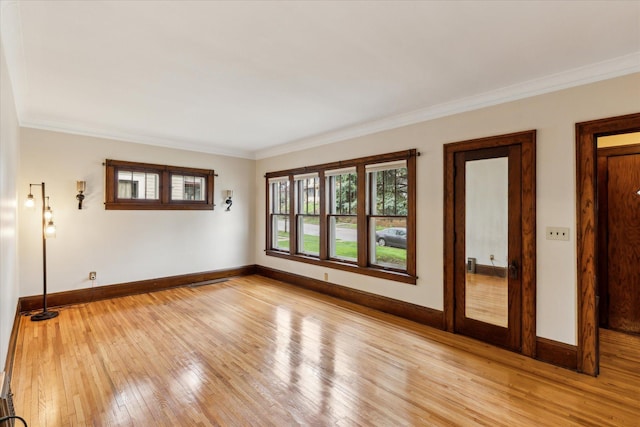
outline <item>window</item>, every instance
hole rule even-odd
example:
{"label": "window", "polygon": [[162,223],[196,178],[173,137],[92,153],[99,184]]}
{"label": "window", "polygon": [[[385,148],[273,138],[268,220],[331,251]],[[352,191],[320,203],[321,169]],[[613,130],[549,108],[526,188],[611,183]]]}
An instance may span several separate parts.
{"label": "window", "polygon": [[297,243],[297,252],[303,254],[315,256],[319,256],[320,240],[319,226],[320,210],[320,191],[319,178],[317,173],[309,175],[299,175],[294,177],[297,221],[296,222],[299,231]]}
{"label": "window", "polygon": [[267,173],[267,244],[266,253],[270,255],[389,279],[412,284],[416,284],[415,241],[415,170],[417,150],[405,151],[271,173]]}
{"label": "window", "polygon": [[369,191],[368,221],[369,225],[371,247],[376,249],[370,251],[370,263],[375,265],[402,270],[406,269],[407,245],[408,188],[408,176],[406,161],[400,161],[374,165],[368,165],[366,168]]}
{"label": "window", "polygon": [[202,176],[190,176],[175,174],[171,174],[171,200],[182,200],[205,201],[206,184],[205,183],[206,179]]}
{"label": "window", "polygon": [[131,170],[118,170],[118,182],[117,197],[122,200],[129,199],[159,200],[159,174],[155,173],[139,172],[135,172]]}
{"label": "window", "polygon": [[105,209],[169,209],[198,210],[213,209],[214,170],[210,170],[110,160],[106,160],[106,194]]}
{"label": "window", "polygon": [[357,178],[356,167],[344,170],[328,171],[326,175],[328,183],[329,203],[329,214],[328,218],[329,228],[329,257],[335,259],[353,262],[357,262],[358,257],[357,236],[358,227],[357,214]]}
{"label": "window", "polygon": [[270,247],[275,250],[289,251],[290,247],[290,218],[289,214],[290,208],[290,202],[289,179],[285,178],[270,181],[271,196],[270,217],[270,221],[272,233],[272,239]]}

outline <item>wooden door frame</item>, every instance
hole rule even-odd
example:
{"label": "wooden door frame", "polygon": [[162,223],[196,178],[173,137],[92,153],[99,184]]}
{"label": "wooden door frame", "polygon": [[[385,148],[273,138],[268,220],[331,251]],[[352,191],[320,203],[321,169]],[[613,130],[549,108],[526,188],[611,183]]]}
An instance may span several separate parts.
{"label": "wooden door frame", "polygon": [[454,208],[455,204],[454,195],[454,157],[456,152],[520,144],[521,148],[522,162],[522,273],[522,294],[521,353],[530,357],[536,357],[536,199],[535,195],[536,171],[536,130],[527,131],[452,143],[444,145],[444,326],[447,331],[454,332],[455,316],[454,261],[455,257],[454,238]]}
{"label": "wooden door frame", "polygon": [[597,196],[597,138],[603,136],[640,131],[640,113],[578,123],[576,125],[576,196],[577,210],[576,224],[577,246],[577,286],[578,324],[577,367],[578,371],[595,376],[599,373],[598,358],[598,309],[596,300],[597,292]]}

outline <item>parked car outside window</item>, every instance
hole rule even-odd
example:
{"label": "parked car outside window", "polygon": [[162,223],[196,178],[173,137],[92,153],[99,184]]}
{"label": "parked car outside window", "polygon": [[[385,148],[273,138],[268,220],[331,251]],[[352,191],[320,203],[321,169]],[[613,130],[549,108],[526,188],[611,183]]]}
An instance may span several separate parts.
{"label": "parked car outside window", "polygon": [[392,228],[387,228],[382,230],[376,231],[376,241],[379,246],[386,246],[406,249],[406,228],[394,227]]}

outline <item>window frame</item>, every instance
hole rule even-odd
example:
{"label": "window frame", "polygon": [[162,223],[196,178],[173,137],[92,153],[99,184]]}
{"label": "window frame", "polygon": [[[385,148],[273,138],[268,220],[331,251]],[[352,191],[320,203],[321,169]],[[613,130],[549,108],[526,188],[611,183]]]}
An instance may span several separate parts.
{"label": "window frame", "polygon": [[[333,234],[338,232],[333,228],[332,223],[339,218],[355,218],[356,230],[356,235],[359,224],[358,219],[358,206],[359,200],[358,193],[358,189],[361,184],[358,179],[358,172],[356,167],[349,167],[336,170],[325,170],[325,181],[327,193],[325,198],[327,205],[326,223],[327,225],[327,259],[343,263],[347,263],[357,265],[360,248],[356,241],[356,258],[340,257],[335,254],[337,245],[336,243],[337,239]],[[337,202],[342,202],[342,198],[336,198],[336,189],[343,186],[342,177],[355,175],[355,201],[347,197],[348,207],[345,211],[343,204]],[[337,177],[341,177],[339,186],[336,182]],[[352,184],[351,179],[349,179],[348,184]],[[355,208],[351,205],[355,202]],[[351,191],[347,190],[349,195]]]}
{"label": "window frame", "polygon": [[[105,210],[214,210],[214,179],[216,175],[214,170],[175,166],[153,164],[136,162],[107,159],[105,163]],[[158,174],[159,178],[158,199],[135,199],[118,197],[118,171],[153,173]],[[205,179],[204,200],[172,200],[171,195],[171,179],[172,175],[200,177]]]}
{"label": "window frame", "polygon": [[[289,222],[288,226],[291,230],[291,211],[292,207],[291,192],[292,181],[290,177],[285,178],[287,179],[279,179],[273,180],[267,179],[267,191],[270,193],[272,186],[276,185],[280,186],[282,183],[286,183],[287,187],[287,191],[283,201],[279,196],[277,201],[273,198],[269,200],[267,211],[267,228],[271,231],[270,235],[270,239],[267,245],[274,251],[285,253],[288,249],[290,252],[292,245],[291,235],[288,244],[288,248],[283,248],[273,247],[274,238],[273,229],[274,220],[275,222],[278,217],[285,217]],[[280,188],[278,192],[280,196]],[[280,231],[277,228],[276,231]]]}
{"label": "window frame", "polygon": [[[407,201],[408,199],[408,169],[407,162],[403,161],[403,166],[398,161],[382,163],[370,164],[371,168],[366,167],[367,182],[366,183],[368,189],[367,222],[369,229],[370,246],[373,247],[377,241],[376,235],[376,231],[372,230],[371,223],[380,220],[392,221],[404,219],[405,227],[405,236],[407,236],[408,210],[406,215],[398,214],[397,197],[398,190],[397,173],[394,177],[394,204],[393,213],[386,212],[383,205],[383,212],[379,212],[377,206],[378,199],[377,197],[378,193],[377,182],[374,182],[374,178],[377,179],[379,173],[384,173],[391,170],[397,170],[402,168],[407,169]],[[369,261],[372,266],[387,268],[391,270],[404,271],[404,269],[372,261],[376,256],[376,249],[369,252]],[[382,201],[384,206],[385,195],[384,187],[387,185],[383,174],[383,192]],[[400,227],[394,225],[389,228],[396,230]],[[397,165],[393,165],[393,163],[398,163]]]}
{"label": "window frame", "polygon": [[[419,154],[416,149],[402,151],[298,168],[265,173],[266,222],[265,251],[267,255],[371,276],[408,284],[417,284],[416,266],[416,159]],[[372,245],[369,228],[370,216],[368,207],[369,187],[368,189],[366,167],[384,163],[405,160],[407,173],[407,243],[406,270],[380,265],[373,265],[370,261],[370,251],[376,251]],[[330,187],[325,173],[355,167],[357,176],[357,198],[356,211],[357,233],[357,261],[353,262],[330,257],[329,250],[329,217],[333,215],[329,211],[328,207]],[[320,220],[319,229],[320,250],[317,256],[303,253],[299,251],[297,200],[294,176],[312,174],[317,172],[320,182]],[[289,203],[290,244],[288,250],[276,249],[272,247],[272,235],[273,231],[271,204],[271,192],[270,181],[277,179],[288,179],[290,183],[289,190]]]}
{"label": "window frame", "polygon": [[[320,242],[317,253],[304,250],[304,227],[305,219],[312,218],[317,218],[318,226],[320,221],[320,206],[323,202],[320,196],[320,185],[319,176],[316,172],[311,174],[294,176],[294,182],[295,206],[296,210],[295,214],[296,222],[296,226],[298,230],[302,229],[302,232],[297,233],[296,248],[296,253],[304,256],[319,257]],[[314,201],[313,208],[313,212],[309,213],[308,197],[309,189],[313,189],[313,197]],[[307,186],[309,179],[313,179],[314,183],[313,187]],[[306,198],[304,193],[307,193]]]}

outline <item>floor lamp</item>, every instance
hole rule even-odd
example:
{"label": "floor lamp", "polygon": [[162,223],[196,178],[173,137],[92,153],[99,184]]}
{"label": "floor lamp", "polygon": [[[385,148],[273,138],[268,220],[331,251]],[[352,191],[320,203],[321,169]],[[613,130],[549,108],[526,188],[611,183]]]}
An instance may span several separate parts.
{"label": "floor lamp", "polygon": [[31,208],[36,204],[31,190],[33,186],[41,186],[42,202],[42,249],[43,271],[43,307],[42,312],[30,316],[32,321],[40,321],[50,319],[56,317],[59,313],[56,311],[49,311],[47,308],[47,283],[46,260],[46,242],[47,238],[55,237],[55,226],[53,222],[53,212],[49,204],[49,199],[45,193],[45,183],[43,182],[40,184],[30,184],[30,189],[24,206]]}

